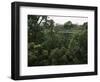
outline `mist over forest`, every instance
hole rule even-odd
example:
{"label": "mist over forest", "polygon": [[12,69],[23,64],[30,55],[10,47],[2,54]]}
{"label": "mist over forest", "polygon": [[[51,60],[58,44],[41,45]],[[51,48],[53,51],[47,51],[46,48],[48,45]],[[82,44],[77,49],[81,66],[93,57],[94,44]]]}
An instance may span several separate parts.
{"label": "mist over forest", "polygon": [[[56,23],[56,21],[51,17],[53,19],[50,19],[50,16],[34,15],[28,15],[27,19],[28,21],[28,66],[40,66],[57,65],[69,65],[82,64],[86,64],[88,63],[87,56],[88,58],[87,51],[87,41],[88,27],[88,23],[87,21],[82,23],[83,24],[77,24],[73,23],[70,19],[69,21],[63,20],[66,21],[62,24],[60,23]],[[58,17],[60,21],[60,19],[62,17]],[[67,20],[67,17],[66,18]]]}

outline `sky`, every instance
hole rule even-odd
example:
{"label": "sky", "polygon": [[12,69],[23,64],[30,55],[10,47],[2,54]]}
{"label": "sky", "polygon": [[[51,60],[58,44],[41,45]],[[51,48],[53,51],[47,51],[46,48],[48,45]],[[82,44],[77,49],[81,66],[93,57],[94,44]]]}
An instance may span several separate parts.
{"label": "sky", "polygon": [[88,18],[86,17],[77,17],[73,16],[75,17],[68,16],[64,17],[66,16],[49,16],[48,15],[49,19],[53,19],[55,23],[63,24],[68,21],[70,21],[74,24],[76,24],[80,25],[84,23],[84,22],[88,22]]}

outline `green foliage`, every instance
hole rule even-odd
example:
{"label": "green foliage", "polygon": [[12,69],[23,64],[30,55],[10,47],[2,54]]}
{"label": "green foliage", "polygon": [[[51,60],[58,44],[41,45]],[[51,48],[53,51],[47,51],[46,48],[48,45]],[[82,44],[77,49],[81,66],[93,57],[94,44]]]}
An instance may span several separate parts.
{"label": "green foliage", "polygon": [[64,28],[69,29],[73,28],[72,27],[72,23],[73,22],[69,21],[64,24]]}
{"label": "green foliage", "polygon": [[74,59],[73,57],[75,63],[87,63],[87,36],[86,38],[87,34],[87,31],[85,30],[78,33],[75,33],[70,41],[69,45],[69,49],[71,53],[69,54],[73,54]]}
{"label": "green foliage", "polygon": [[87,62],[87,29],[88,25],[86,21],[83,25],[72,24],[72,22],[70,21],[67,22],[63,25],[58,25],[60,24],[55,25],[54,22],[55,21],[51,19],[49,20],[47,16],[46,16],[28,15],[28,66],[37,66],[54,65],[58,65],[75,64],[86,64]]}

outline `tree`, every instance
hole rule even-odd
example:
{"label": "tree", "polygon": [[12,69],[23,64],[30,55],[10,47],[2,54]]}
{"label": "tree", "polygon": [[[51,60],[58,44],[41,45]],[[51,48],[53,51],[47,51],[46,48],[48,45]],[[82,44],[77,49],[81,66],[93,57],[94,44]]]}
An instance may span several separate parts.
{"label": "tree", "polygon": [[88,31],[85,30],[81,31],[79,34],[79,32],[74,34],[71,40],[70,39],[69,48],[70,53],[68,54],[72,55],[72,58],[74,62],[72,63],[78,63],[79,64],[83,63],[87,63],[87,32]]}
{"label": "tree", "polygon": [[43,33],[41,31],[42,29],[40,25],[41,25],[42,21],[45,21],[46,23],[47,17],[48,16],[42,16],[38,15],[40,16],[36,15],[28,15],[28,34],[29,38],[28,36],[28,42],[30,42],[41,43],[42,40],[43,42],[43,37],[42,39]]}
{"label": "tree", "polygon": [[84,22],[82,26],[83,28],[87,29],[88,27],[88,23],[86,22]]}
{"label": "tree", "polygon": [[64,23],[64,28],[67,29],[73,28],[72,27],[72,22],[70,21]]}

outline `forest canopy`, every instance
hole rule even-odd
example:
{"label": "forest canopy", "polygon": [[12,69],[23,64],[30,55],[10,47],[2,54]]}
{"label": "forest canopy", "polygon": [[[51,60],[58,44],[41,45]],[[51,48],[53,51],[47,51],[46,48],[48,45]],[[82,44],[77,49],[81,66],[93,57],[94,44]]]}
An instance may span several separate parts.
{"label": "forest canopy", "polygon": [[34,15],[28,15],[28,66],[39,66],[56,65],[63,65],[80,64],[87,64],[88,62],[87,57],[87,36],[88,22],[83,22],[83,24],[75,24],[70,20],[63,23],[65,24],[60,24],[55,22],[55,20],[51,19],[50,20],[50,16]]}

